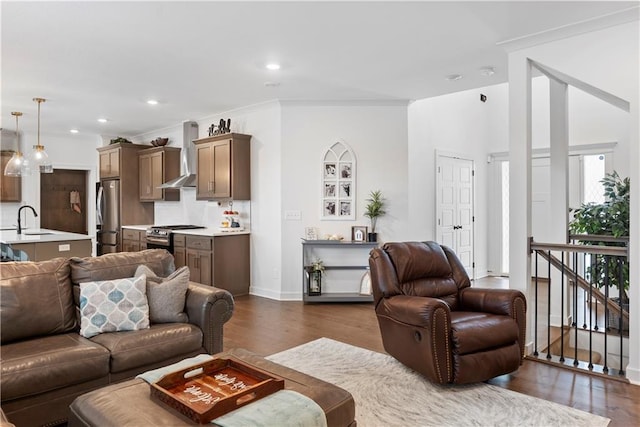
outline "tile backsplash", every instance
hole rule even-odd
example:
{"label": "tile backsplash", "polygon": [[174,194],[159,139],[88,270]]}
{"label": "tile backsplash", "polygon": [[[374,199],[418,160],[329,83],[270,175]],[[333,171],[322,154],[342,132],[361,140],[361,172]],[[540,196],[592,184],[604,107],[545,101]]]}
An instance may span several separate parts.
{"label": "tile backsplash", "polygon": [[[228,203],[224,202],[219,205],[214,201],[201,201],[195,199],[195,188],[181,189],[181,198],[180,202],[155,202],[155,225],[180,224],[186,224],[201,225],[210,228],[214,228],[219,227],[226,216],[222,213],[226,210],[231,210]],[[240,225],[246,229],[250,229],[251,212],[250,211],[251,205],[250,201],[234,201],[232,210],[240,212],[236,217],[239,218]]]}

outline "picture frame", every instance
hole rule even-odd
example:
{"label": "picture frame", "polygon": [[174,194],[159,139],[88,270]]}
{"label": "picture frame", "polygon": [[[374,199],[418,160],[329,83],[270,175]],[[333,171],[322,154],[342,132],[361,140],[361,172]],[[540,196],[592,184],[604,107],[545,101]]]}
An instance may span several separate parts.
{"label": "picture frame", "polygon": [[356,183],[356,156],[352,149],[343,140],[337,140],[328,147],[322,156],[320,188],[320,220],[356,220],[357,194]]}
{"label": "picture frame", "polygon": [[318,233],[316,228],[314,227],[305,227],[305,239],[308,240],[318,240]]}
{"label": "picture frame", "polygon": [[352,226],[351,239],[354,242],[365,242],[367,241],[368,231],[368,226]]}

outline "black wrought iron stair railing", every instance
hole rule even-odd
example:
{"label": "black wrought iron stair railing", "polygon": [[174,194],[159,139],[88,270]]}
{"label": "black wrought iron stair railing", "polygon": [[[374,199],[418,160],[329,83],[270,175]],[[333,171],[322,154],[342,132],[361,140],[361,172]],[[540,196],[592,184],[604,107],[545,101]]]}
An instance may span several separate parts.
{"label": "black wrought iron stair railing", "polygon": [[[602,246],[598,244],[561,244],[539,243],[531,239],[529,248],[535,257],[533,284],[535,288],[534,315],[534,351],[531,357],[536,360],[626,380],[624,368],[628,350],[628,300],[625,286],[628,286],[628,239],[605,236],[571,236],[573,241],[622,245],[618,246]],[[618,287],[617,301],[610,296],[612,284]],[[546,279],[540,269],[540,259],[546,263]],[[604,320],[599,319],[604,314]]]}

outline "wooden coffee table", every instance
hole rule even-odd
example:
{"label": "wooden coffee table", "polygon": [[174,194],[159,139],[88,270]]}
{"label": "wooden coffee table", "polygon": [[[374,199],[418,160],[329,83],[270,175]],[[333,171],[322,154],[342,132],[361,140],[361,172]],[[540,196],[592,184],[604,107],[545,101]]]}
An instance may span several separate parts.
{"label": "wooden coffee table", "polygon": [[[70,408],[69,427],[87,426],[114,427],[138,427],[143,425],[164,426],[189,426],[195,423],[150,398],[150,385],[140,378],[110,385],[82,395],[75,399]],[[355,404],[352,395],[342,388],[267,360],[262,357],[243,349],[235,349],[215,355],[223,358],[232,357],[257,368],[271,373],[285,380],[285,389],[296,391],[314,400],[324,410],[329,426],[355,426]]]}

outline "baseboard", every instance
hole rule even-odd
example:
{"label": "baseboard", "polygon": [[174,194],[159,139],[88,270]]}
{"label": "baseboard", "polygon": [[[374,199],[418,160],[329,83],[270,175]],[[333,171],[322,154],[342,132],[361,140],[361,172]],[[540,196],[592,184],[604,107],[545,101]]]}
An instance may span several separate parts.
{"label": "baseboard", "polygon": [[302,295],[298,292],[288,292],[284,293],[280,292],[276,292],[272,290],[252,286],[249,290],[249,294],[280,301],[302,301]]}

